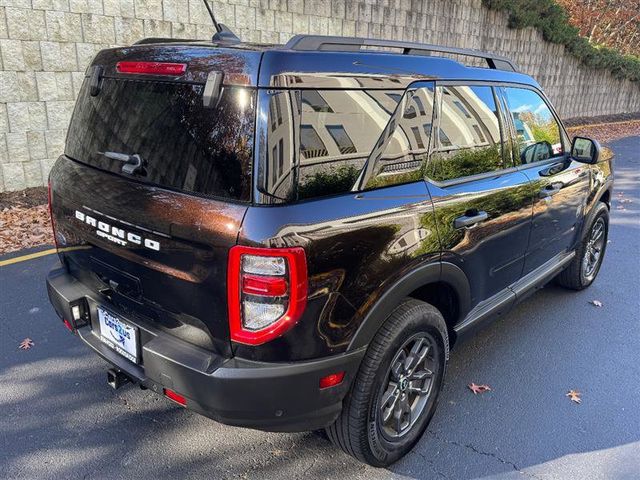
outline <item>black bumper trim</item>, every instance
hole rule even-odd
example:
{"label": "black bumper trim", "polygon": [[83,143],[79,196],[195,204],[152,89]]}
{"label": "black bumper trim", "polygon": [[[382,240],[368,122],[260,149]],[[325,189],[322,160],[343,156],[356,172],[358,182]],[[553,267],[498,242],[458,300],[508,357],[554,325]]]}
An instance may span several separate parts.
{"label": "black bumper trim", "polygon": [[[234,358],[227,359],[173,337],[161,331],[151,331],[146,327],[147,339],[141,346],[142,365],[134,364],[105,345],[89,325],[77,331],[79,337],[99,355],[137,382],[159,393],[166,387],[187,397],[187,408],[226,424],[272,431],[306,431],[321,428],[332,423],[341,411],[343,398],[347,393],[365,352],[364,348],[342,354],[311,361],[283,364],[257,362]],[[47,284],[50,300],[59,316],[68,318],[70,303],[85,297],[90,304],[97,304],[96,295],[61,268],[49,272]],[[345,378],[340,385],[323,390],[319,388],[320,377],[345,370]],[[125,314],[122,319],[134,324]]]}

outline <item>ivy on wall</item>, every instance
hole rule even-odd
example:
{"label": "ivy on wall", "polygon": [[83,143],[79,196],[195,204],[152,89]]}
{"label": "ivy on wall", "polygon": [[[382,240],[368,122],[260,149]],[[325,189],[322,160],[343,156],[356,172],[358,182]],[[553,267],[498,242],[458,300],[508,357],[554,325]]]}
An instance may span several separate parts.
{"label": "ivy on wall", "polygon": [[570,53],[580,60],[585,65],[593,68],[609,70],[614,76],[640,82],[640,58],[629,55],[623,55],[616,51],[605,47],[597,47],[589,43],[587,39],[579,35],[578,29],[570,24],[568,16],[565,10],[553,0],[483,0],[484,5],[490,9],[507,12],[509,16],[509,28],[516,28],[534,27],[541,32],[545,40],[554,43],[564,45]]}

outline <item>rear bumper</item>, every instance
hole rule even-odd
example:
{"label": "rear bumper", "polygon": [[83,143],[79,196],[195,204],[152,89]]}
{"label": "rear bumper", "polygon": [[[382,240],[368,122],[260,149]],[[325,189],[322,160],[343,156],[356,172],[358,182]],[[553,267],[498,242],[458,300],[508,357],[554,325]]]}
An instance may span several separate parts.
{"label": "rear bumper", "polygon": [[[117,353],[100,340],[97,324],[80,327],[76,332],[81,339],[103,358],[136,382],[161,394],[166,387],[186,397],[188,408],[226,424],[272,431],[305,431],[317,429],[331,424],[341,411],[343,399],[358,368],[364,349],[318,360],[285,364],[255,362],[236,358],[227,359],[178,339],[159,330],[151,330],[125,315],[117,315],[141,329],[140,364],[135,364]],[[60,267],[51,271],[47,278],[47,287],[50,300],[60,318],[70,319],[70,303],[85,298],[88,304],[92,323],[96,317],[96,307],[102,302],[95,294]],[[341,371],[346,372],[343,382],[337,386],[321,390],[318,385],[321,377]]]}

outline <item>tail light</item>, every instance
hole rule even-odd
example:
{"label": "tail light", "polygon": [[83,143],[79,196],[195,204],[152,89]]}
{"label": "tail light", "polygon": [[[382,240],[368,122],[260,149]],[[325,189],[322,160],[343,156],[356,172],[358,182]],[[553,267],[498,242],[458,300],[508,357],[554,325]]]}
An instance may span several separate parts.
{"label": "tail light", "polygon": [[235,246],[230,249],[228,271],[228,294],[229,318],[231,341],[251,345],[263,344],[281,335],[297,323],[306,307],[307,295],[307,270],[305,253],[302,248],[258,248],[242,246]]}

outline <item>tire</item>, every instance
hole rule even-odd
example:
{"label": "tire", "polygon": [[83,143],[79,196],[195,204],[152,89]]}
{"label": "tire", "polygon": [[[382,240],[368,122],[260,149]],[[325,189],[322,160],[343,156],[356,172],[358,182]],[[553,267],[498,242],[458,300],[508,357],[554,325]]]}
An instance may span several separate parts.
{"label": "tire", "polygon": [[[335,423],[326,429],[327,435],[336,446],[361,461],[377,467],[388,466],[406,454],[420,439],[433,416],[444,379],[449,350],[449,343],[446,324],[440,312],[434,307],[424,302],[413,299],[405,299],[389,316],[370,344],[349,393],[343,403],[343,410]],[[417,409],[411,417],[404,410],[396,417],[397,409],[410,403]],[[390,412],[394,412],[386,424],[383,419]],[[388,400],[383,410],[381,407],[384,399]],[[406,365],[413,365],[410,369],[402,370]],[[416,393],[416,389],[421,390],[423,394]],[[389,395],[392,390],[398,395]]]}
{"label": "tire", "polygon": [[[601,266],[606,250],[609,225],[609,209],[605,203],[600,202],[596,205],[594,213],[582,239],[576,250],[576,255],[566,269],[561,272],[556,278],[556,283],[566,288],[576,290],[582,290],[591,285],[597,276]],[[585,257],[592,254],[596,245],[592,237],[596,228],[602,228],[602,241],[598,255],[596,263],[592,270],[587,269],[585,263]]]}

